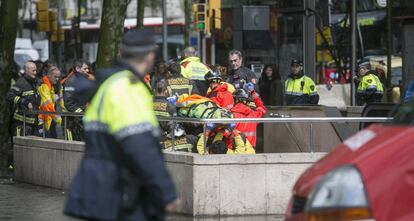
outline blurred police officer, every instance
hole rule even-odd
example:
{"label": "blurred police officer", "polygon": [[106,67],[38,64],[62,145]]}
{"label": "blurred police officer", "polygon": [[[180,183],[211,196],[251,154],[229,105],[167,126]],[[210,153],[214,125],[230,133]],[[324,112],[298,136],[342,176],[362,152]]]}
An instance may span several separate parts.
{"label": "blurred police officer", "polygon": [[[151,93],[144,81],[145,73],[151,70],[154,63],[156,45],[153,34],[147,30],[131,30],[125,34],[120,45],[120,59],[108,70],[104,70],[96,76],[98,85],[84,117],[85,137],[85,154],[73,183],[66,203],[64,213],[74,216],[94,220],[163,220],[166,211],[173,211],[177,205],[177,197],[172,180],[165,167],[160,145],[160,133],[157,120],[153,110],[153,105]],[[97,79],[100,74],[104,79]]]}
{"label": "blurred police officer", "polygon": [[303,63],[299,60],[293,59],[291,62],[291,73],[288,78],[285,82],[285,95],[286,105],[313,105],[318,104],[319,98],[314,81],[303,73]]}
{"label": "blurred police officer", "polygon": [[382,98],[384,89],[380,80],[376,74],[376,72],[371,70],[371,66],[369,62],[368,61],[366,62],[362,62],[359,66],[359,81],[356,96],[356,101],[358,105],[362,105],[371,103],[380,102]]}

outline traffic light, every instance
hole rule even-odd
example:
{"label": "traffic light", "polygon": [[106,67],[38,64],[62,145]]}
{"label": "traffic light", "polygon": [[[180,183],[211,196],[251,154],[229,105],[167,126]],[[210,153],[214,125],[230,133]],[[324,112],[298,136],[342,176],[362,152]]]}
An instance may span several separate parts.
{"label": "traffic light", "polygon": [[37,30],[42,32],[42,31],[46,32],[50,30],[49,19],[48,4],[48,0],[40,0],[36,2],[36,13],[37,11],[36,18],[36,22]]}
{"label": "traffic light", "polygon": [[209,12],[210,29],[212,30],[221,29],[221,0],[210,0],[209,3],[209,8],[210,14]]}
{"label": "traffic light", "polygon": [[201,3],[197,3],[193,5],[194,16],[195,20],[195,30],[198,31],[206,31],[206,25],[207,9],[205,1]]}

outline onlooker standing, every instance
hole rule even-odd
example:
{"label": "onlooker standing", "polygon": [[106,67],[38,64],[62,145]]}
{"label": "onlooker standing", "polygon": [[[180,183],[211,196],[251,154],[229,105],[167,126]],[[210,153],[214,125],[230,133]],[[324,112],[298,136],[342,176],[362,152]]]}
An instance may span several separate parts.
{"label": "onlooker standing", "polygon": [[404,101],[404,103],[408,102],[413,99],[414,91],[414,80],[411,80],[405,92]]}
{"label": "onlooker standing", "polygon": [[200,59],[197,55],[197,51],[192,47],[188,47],[184,49],[184,60],[182,60],[180,64],[181,66],[181,73],[184,77],[188,79],[193,80],[197,87],[198,91],[200,95],[205,96],[207,92],[208,88],[208,84],[205,80],[205,76],[209,71],[210,70],[206,65],[201,62],[200,63]]}
{"label": "onlooker standing", "polygon": [[151,88],[154,89],[155,89],[158,82],[167,78],[167,67],[165,63],[163,62],[158,62],[155,67],[155,71],[153,72],[153,76],[151,76]]}
{"label": "onlooker standing", "polygon": [[[24,118],[23,111],[38,111],[40,103],[40,96],[37,90],[39,83],[37,80],[37,71],[35,63],[28,61],[24,66],[24,75],[18,79],[16,83],[12,86],[7,95],[7,100],[12,104],[13,114],[13,121],[12,125],[13,135],[18,136],[25,134],[26,135],[38,135],[38,119],[36,114],[26,114]],[[23,122],[26,122],[25,127],[25,131],[23,131]]]}
{"label": "onlooker standing", "polygon": [[255,87],[255,90],[258,91],[257,82],[257,78],[255,74],[249,69],[243,66],[243,57],[241,52],[237,50],[233,50],[229,52],[229,57],[230,70],[228,74],[227,82],[233,84],[236,89],[240,89],[243,88],[244,84],[251,83],[253,83]]}
{"label": "onlooker standing", "polygon": [[[57,106],[58,104],[61,109],[64,109],[63,96],[63,92],[61,86],[59,91],[56,92],[56,87],[59,82],[61,75],[60,70],[55,66],[50,66],[47,70],[45,75],[42,79],[42,84],[39,86],[38,91],[40,95],[41,99],[40,108],[41,111],[50,112],[56,112]],[[56,126],[61,124],[62,120],[59,115],[51,114],[40,114],[39,119],[41,124],[46,130],[42,132],[45,133],[46,137],[53,138],[57,138]]]}
{"label": "onlooker standing", "polygon": [[274,106],[279,106],[283,105],[283,88],[280,75],[276,69],[271,65],[265,65],[260,78],[259,81],[259,93],[262,100],[265,105]]}

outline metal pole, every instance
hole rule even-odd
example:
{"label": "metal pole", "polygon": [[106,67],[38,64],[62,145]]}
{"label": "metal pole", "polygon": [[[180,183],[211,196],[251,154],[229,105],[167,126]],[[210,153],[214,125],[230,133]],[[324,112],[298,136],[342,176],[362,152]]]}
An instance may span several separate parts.
{"label": "metal pole", "polygon": [[353,80],[355,76],[356,68],[356,47],[357,49],[356,40],[356,31],[357,21],[357,17],[356,0],[351,0],[351,49],[351,80],[351,105],[355,107],[355,94],[356,90]]}
{"label": "metal pole", "polygon": [[174,152],[176,151],[175,146],[175,131],[176,123],[174,120],[173,122],[172,137],[172,148]]}
{"label": "metal pole", "polygon": [[167,7],[166,0],[164,0],[162,1],[163,7],[162,5],[163,9],[162,13],[163,19],[163,37],[162,35],[163,41],[163,57],[164,61],[167,61],[168,59],[168,51],[167,34],[167,30],[168,32],[167,25]]}
{"label": "metal pole", "polygon": [[309,141],[310,147],[310,153],[313,153],[313,144],[312,140],[313,136],[313,125],[314,124],[310,123],[310,143]]}
{"label": "metal pole", "polygon": [[211,63],[210,61],[211,65],[215,65],[215,60],[216,58],[215,53],[216,55],[215,48],[216,50],[215,39],[215,31],[213,30],[211,34]]}
{"label": "metal pole", "polygon": [[203,33],[202,38],[202,62],[205,63],[206,63],[207,58],[206,53],[206,37],[205,33]]}
{"label": "metal pole", "polygon": [[387,100],[388,102],[392,102],[392,89],[391,91],[392,84],[391,80],[392,78],[391,73],[392,75],[392,63],[391,65],[392,59],[393,48],[392,31],[392,0],[387,0],[387,73],[385,73],[387,77],[386,81],[387,95]]}
{"label": "metal pole", "polygon": [[66,142],[67,138],[67,116],[64,116],[64,139]]}
{"label": "metal pole", "polygon": [[208,154],[207,141],[207,136],[206,138],[207,134],[206,133],[207,129],[207,125],[205,122],[203,125],[203,140],[204,154]]}
{"label": "metal pole", "polygon": [[306,0],[304,5],[306,12],[303,19],[304,31],[303,37],[304,39],[303,43],[304,53],[303,51],[304,57],[304,72],[311,78],[316,81],[316,72],[315,74],[316,68],[315,64],[316,62],[316,29],[315,14],[312,12],[315,11],[315,0]]}
{"label": "metal pole", "polygon": [[[25,134],[26,130],[26,113],[27,112],[23,111],[23,136],[26,136],[26,132]],[[17,133],[16,135],[18,136]]]}

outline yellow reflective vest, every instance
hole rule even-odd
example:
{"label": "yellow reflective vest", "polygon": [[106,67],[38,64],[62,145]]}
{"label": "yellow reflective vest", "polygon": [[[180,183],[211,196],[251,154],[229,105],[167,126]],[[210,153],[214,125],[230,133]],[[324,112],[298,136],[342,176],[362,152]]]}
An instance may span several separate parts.
{"label": "yellow reflective vest", "polygon": [[182,76],[188,79],[193,80],[197,80],[204,81],[205,79],[204,77],[210,69],[204,64],[200,62],[200,58],[196,57],[189,57],[185,59],[180,63],[181,67],[181,72]]}
{"label": "yellow reflective vest", "polygon": [[319,100],[319,96],[316,89],[316,86],[313,80],[305,75],[302,76],[298,78],[291,76],[285,81],[285,92],[286,104],[289,105],[298,105],[317,104]]}
{"label": "yellow reflective vest", "polygon": [[360,82],[359,83],[357,91],[359,93],[364,93],[368,90],[373,90],[377,91],[374,93],[379,94],[383,94],[384,89],[379,79],[376,75],[372,73],[368,73],[367,75],[363,76]]}

